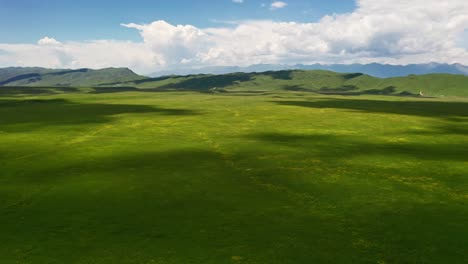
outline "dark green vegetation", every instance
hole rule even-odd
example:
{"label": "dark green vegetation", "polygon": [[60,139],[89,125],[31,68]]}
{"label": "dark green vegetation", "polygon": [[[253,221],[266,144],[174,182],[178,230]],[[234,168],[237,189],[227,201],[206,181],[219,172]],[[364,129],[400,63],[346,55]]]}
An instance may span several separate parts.
{"label": "dark green vegetation", "polygon": [[[237,73],[218,75],[196,75],[149,78],[137,75],[128,69],[114,69],[92,70],[87,69],[73,70],[50,70],[39,68],[6,68],[0,70],[0,86],[20,86],[12,88],[0,87],[0,93],[9,93],[13,91],[28,90],[32,93],[51,93],[50,87],[63,87],[56,92],[70,92],[71,87],[88,87],[93,86],[96,93],[102,93],[120,91],[136,91],[140,89],[151,92],[156,91],[187,91],[210,92],[245,91],[294,91],[309,92],[321,94],[350,95],[384,95],[419,96],[420,92],[429,97],[447,97],[468,96],[468,76],[444,74],[414,75],[384,79],[358,73],[338,73],[327,71],[313,70],[309,71],[299,70],[290,70],[255,73]],[[41,88],[31,89],[32,86]],[[69,87],[67,91],[64,87]]]}
{"label": "dark green vegetation", "polygon": [[[363,95],[357,96],[320,95],[308,91],[349,91],[343,85],[365,85],[375,79],[367,76],[316,72],[316,85],[308,84],[308,72],[281,72],[255,75],[204,76],[164,78],[134,82],[141,90],[131,87],[59,88],[1,87],[0,112],[0,263],[380,263],[467,263],[468,234],[468,100]],[[212,93],[155,91],[186,89]],[[269,91],[247,91],[249,85],[259,90],[271,84]]]}

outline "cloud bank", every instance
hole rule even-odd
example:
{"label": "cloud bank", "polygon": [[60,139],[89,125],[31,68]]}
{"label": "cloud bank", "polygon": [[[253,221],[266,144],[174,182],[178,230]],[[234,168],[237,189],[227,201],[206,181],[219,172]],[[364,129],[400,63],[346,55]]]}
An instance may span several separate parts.
{"label": "cloud bank", "polygon": [[143,39],[139,42],[107,40],[79,42],[59,41],[46,36],[35,44],[0,44],[0,66],[37,66],[57,68],[76,68],[129,67],[140,73],[147,73],[175,68],[233,65],[243,66],[262,63],[278,63],[285,64],[308,63],[366,63],[373,62],[399,64],[437,62],[468,64],[468,51],[466,46],[459,43],[466,43],[468,24],[468,1],[464,0],[439,1],[435,0],[357,0],[357,9],[350,13],[326,16],[314,23],[283,22],[252,20],[215,28],[200,28],[190,25],[172,25],[164,21],[156,21],[149,24],[122,24],[122,26],[137,30]]}

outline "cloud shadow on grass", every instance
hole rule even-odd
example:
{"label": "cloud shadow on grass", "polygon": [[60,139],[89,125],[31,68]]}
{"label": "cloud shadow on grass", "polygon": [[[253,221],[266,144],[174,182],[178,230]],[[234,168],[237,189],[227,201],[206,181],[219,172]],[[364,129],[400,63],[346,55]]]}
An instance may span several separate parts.
{"label": "cloud shadow on grass", "polygon": [[421,130],[409,130],[408,133],[425,136],[437,136],[450,135],[467,136],[468,138],[468,120],[464,122],[459,121],[432,126],[427,129]]}
{"label": "cloud shadow on grass", "polygon": [[0,99],[0,113],[3,117],[0,120],[0,130],[7,131],[29,130],[42,127],[51,126],[73,126],[82,124],[86,124],[110,122],[115,115],[124,114],[139,114],[152,113],[161,115],[184,116],[197,115],[201,113],[188,109],[173,109],[159,108],[156,106],[140,105],[118,104],[81,103],[73,102],[63,99],[52,99],[48,100],[38,99],[19,100],[9,99]]}
{"label": "cloud shadow on grass", "polygon": [[[47,168],[14,177],[15,183],[21,186],[32,184],[36,186],[49,184],[54,188],[44,188],[44,192],[24,198],[6,208],[0,208],[4,214],[1,231],[5,241],[14,241],[7,245],[17,250],[27,250],[27,245],[36,246],[30,257],[53,246],[67,253],[76,249],[68,245],[93,239],[93,245],[109,245],[109,241],[122,241],[118,247],[110,247],[107,252],[115,254],[124,247],[128,252],[137,251],[141,255],[163,253],[169,250],[182,251],[195,244],[206,261],[206,252],[212,252],[214,244],[218,254],[227,259],[234,255],[260,256],[262,260],[274,257],[303,264],[313,259],[317,262],[332,262],[337,260],[336,251],[347,253],[337,258],[343,263],[352,258],[359,262],[368,262],[380,258],[394,262],[440,258],[450,257],[455,263],[463,257],[465,231],[463,218],[467,215],[462,205],[431,203],[389,198],[373,203],[371,189],[376,187],[376,192],[384,190],[376,181],[370,186],[348,185],[337,182],[328,185],[318,182],[308,183],[299,188],[286,182],[275,182],[270,175],[258,181],[251,180],[262,176],[254,172],[243,170],[235,159],[227,161],[225,155],[206,149],[193,150],[183,149],[159,152],[122,153],[104,157],[88,157],[84,160],[68,160]],[[254,139],[306,149],[322,144],[321,151],[327,152],[337,137],[322,135],[300,135],[276,133],[252,135]],[[235,155],[249,161],[246,167],[271,171],[276,177],[286,178],[290,176],[278,168],[275,162],[257,164],[261,149],[248,153],[240,152]],[[193,258],[198,252],[190,251],[183,256]],[[339,139],[338,145],[346,145],[347,139]],[[352,193],[353,199],[348,196],[341,193]],[[424,253],[425,248],[436,249]],[[396,194],[405,194],[392,188]],[[51,236],[55,239],[40,239]],[[57,257],[53,251],[50,257]],[[321,197],[317,192],[326,193]],[[336,202],[328,207],[330,201]],[[238,248],[231,245],[243,245]],[[288,179],[300,180],[294,177]]]}
{"label": "cloud shadow on grass", "polygon": [[32,87],[22,86],[1,86],[0,89],[0,96],[4,96],[29,95],[49,95],[63,93],[70,93],[77,92],[81,91],[77,88],[73,87],[36,87],[30,86]]}
{"label": "cloud shadow on grass", "polygon": [[468,103],[460,102],[447,102],[425,101],[390,101],[376,100],[354,99],[317,99],[313,101],[272,101],[272,103],[285,106],[294,106],[312,108],[329,108],[349,110],[370,113],[382,113],[428,117],[450,118],[453,117],[468,117]]}
{"label": "cloud shadow on grass", "polygon": [[459,161],[464,162],[468,161],[468,145],[461,144],[411,143],[373,143],[357,138],[343,136],[321,135],[301,135],[278,133],[265,133],[261,134],[255,134],[247,137],[266,142],[287,146],[305,151],[315,152],[319,156],[334,160],[341,160],[356,156],[373,156],[410,158],[414,158],[422,160],[447,161]]}

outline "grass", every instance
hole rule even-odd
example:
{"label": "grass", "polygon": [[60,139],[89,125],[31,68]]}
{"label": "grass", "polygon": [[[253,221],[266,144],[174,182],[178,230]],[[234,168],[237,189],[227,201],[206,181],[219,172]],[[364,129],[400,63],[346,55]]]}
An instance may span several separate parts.
{"label": "grass", "polygon": [[380,96],[327,96],[301,92],[270,91],[211,94],[191,92],[116,92],[98,93],[75,90],[53,94],[43,93],[30,95],[2,94],[0,102],[0,263],[467,263],[468,209],[468,101],[464,99],[433,99]]}

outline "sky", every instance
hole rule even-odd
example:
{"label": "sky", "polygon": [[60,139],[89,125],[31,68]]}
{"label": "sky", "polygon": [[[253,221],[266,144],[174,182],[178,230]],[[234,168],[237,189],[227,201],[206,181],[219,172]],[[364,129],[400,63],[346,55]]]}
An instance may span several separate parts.
{"label": "sky", "polygon": [[36,66],[52,68],[84,68],[127,67],[143,74],[172,69],[200,68],[211,66],[245,66],[256,64],[369,63],[373,62],[395,64],[426,63],[431,62],[468,64],[468,0],[331,0],[326,1],[310,0],[197,0],[131,0],[0,0],[0,67],[17,66]]}

